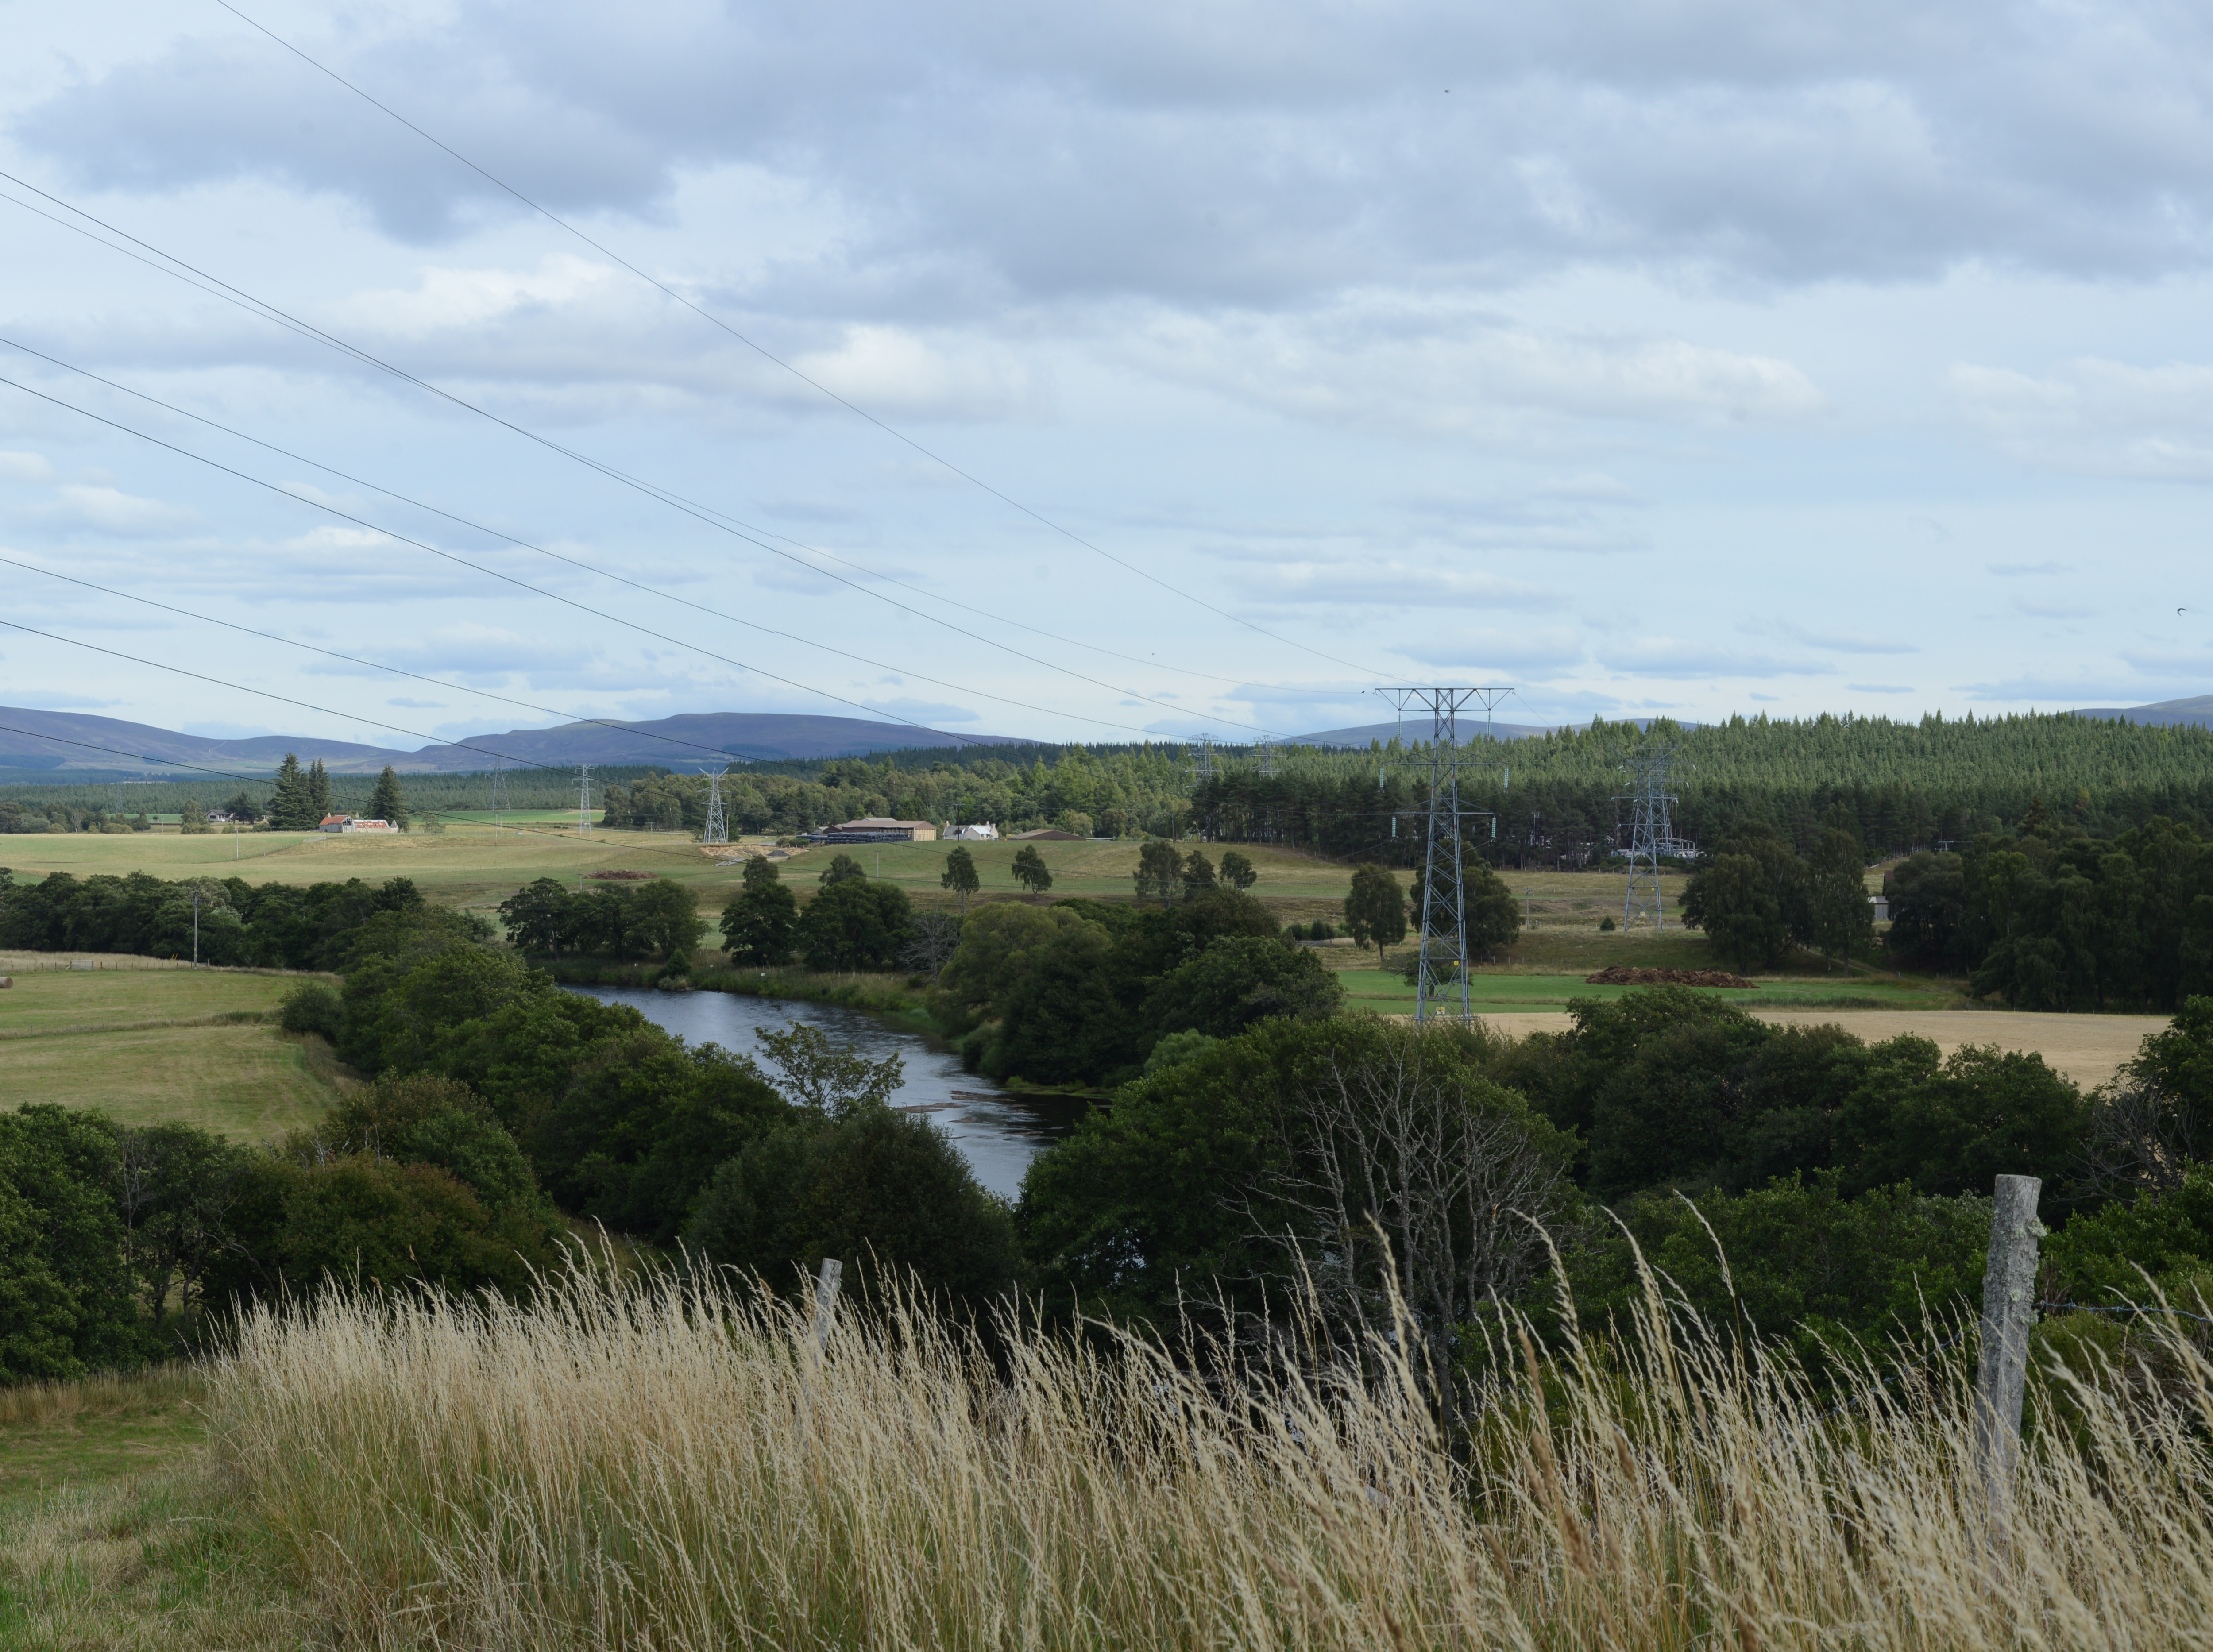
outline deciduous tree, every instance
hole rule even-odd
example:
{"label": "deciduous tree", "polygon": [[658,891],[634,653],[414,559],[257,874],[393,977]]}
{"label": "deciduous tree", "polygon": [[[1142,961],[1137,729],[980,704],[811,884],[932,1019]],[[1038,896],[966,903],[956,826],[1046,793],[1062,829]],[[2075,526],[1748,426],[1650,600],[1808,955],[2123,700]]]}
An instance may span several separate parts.
{"label": "deciduous tree", "polygon": [[1035,844],[1026,844],[1015,856],[1011,868],[1015,877],[1033,897],[1041,895],[1052,887],[1053,876]]}
{"label": "deciduous tree", "polygon": [[941,879],[941,887],[954,892],[959,897],[960,911],[965,916],[968,898],[980,889],[980,879],[972,853],[965,844],[957,844],[948,852],[944,873]]}
{"label": "deciduous tree", "polygon": [[1344,909],[1349,933],[1359,946],[1376,945],[1380,968],[1385,947],[1402,942],[1407,931],[1407,911],[1405,892],[1397,877],[1382,866],[1370,863],[1356,868]]}

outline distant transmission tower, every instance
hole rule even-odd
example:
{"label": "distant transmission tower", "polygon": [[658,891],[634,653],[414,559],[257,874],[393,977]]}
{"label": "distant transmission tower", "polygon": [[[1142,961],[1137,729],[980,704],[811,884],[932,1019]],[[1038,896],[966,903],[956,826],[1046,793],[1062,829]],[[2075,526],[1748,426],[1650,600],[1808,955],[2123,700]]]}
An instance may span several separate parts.
{"label": "distant transmission tower", "polygon": [[[1212,736],[1209,734],[1198,737],[1197,751],[1193,758],[1192,789],[1196,794],[1204,789],[1216,778]],[[1217,834],[1216,830],[1216,818],[1213,812],[1213,801],[1210,797],[1205,813],[1199,814],[1197,823],[1198,836],[1203,840],[1212,840]]]}
{"label": "distant transmission tower", "polygon": [[505,808],[509,806],[503,763],[497,758],[491,775],[488,810],[494,814],[494,835],[499,834]]}
{"label": "distant transmission tower", "polygon": [[1631,804],[1631,825],[1623,928],[1626,933],[1648,920],[1655,932],[1664,930],[1664,915],[1659,883],[1660,863],[1663,857],[1686,858],[1693,845],[1675,837],[1672,820],[1672,804],[1678,800],[1667,790],[1667,771],[1677,757],[1677,748],[1667,745],[1646,746],[1628,755],[1621,766],[1631,776],[1632,790],[1614,801]]}
{"label": "distant transmission tower", "polygon": [[1259,750],[1259,774],[1264,778],[1274,777],[1275,771],[1275,748],[1272,741],[1263,741]]}
{"label": "distant transmission tower", "polygon": [[721,783],[728,771],[727,765],[710,772],[710,789],[705,825],[702,839],[703,844],[710,846],[727,845],[729,838]]}
{"label": "distant transmission tower", "polygon": [[1513,689],[1501,686],[1441,686],[1391,690],[1402,714],[1408,709],[1427,710],[1431,720],[1430,790],[1422,905],[1417,943],[1416,1021],[1420,1023],[1442,1015],[1465,1021],[1472,1017],[1459,780],[1462,762],[1458,722],[1462,710],[1480,705],[1488,722],[1493,706]]}
{"label": "distant transmission tower", "polygon": [[591,765],[580,765],[579,836],[588,836],[589,832],[589,800]]}

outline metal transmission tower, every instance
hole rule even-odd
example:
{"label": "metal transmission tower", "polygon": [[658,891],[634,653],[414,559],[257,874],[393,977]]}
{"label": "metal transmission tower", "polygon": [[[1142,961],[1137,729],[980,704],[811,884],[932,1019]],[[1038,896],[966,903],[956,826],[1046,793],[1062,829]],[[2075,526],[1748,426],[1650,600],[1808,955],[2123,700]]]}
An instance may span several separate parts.
{"label": "metal transmission tower", "polygon": [[504,810],[509,806],[503,763],[496,758],[490,779],[489,811],[494,814],[494,834],[497,836],[501,829]]}
{"label": "metal transmission tower", "polygon": [[1631,753],[1621,764],[1632,780],[1632,792],[1614,801],[1631,804],[1631,823],[1628,877],[1625,893],[1624,931],[1632,930],[1647,918],[1655,931],[1664,930],[1664,915],[1659,885],[1660,861],[1664,857],[1685,858],[1694,850],[1691,844],[1674,836],[1671,805],[1678,800],[1667,789],[1667,771],[1677,757],[1676,747],[1667,745],[1645,746]]}
{"label": "metal transmission tower", "polygon": [[580,765],[579,836],[587,836],[589,832],[588,817],[591,765]]}
{"label": "metal transmission tower", "polygon": [[[1216,777],[1213,741],[1210,733],[1198,737],[1192,760],[1192,789],[1195,795],[1208,788]],[[1214,799],[1209,798],[1204,812],[1199,814],[1195,823],[1198,835],[1202,841],[1211,840],[1217,835]]]}
{"label": "metal transmission tower", "polygon": [[721,783],[729,771],[726,765],[710,772],[710,789],[705,824],[701,842],[707,846],[727,845],[729,838]]}
{"label": "metal transmission tower", "polygon": [[1488,722],[1493,706],[1514,690],[1500,686],[1440,686],[1392,690],[1402,715],[1410,709],[1428,710],[1431,719],[1430,778],[1417,957],[1416,1021],[1422,1023],[1441,1014],[1464,1021],[1471,1018],[1466,913],[1463,874],[1462,811],[1458,792],[1462,759],[1459,725],[1461,712],[1479,705]]}

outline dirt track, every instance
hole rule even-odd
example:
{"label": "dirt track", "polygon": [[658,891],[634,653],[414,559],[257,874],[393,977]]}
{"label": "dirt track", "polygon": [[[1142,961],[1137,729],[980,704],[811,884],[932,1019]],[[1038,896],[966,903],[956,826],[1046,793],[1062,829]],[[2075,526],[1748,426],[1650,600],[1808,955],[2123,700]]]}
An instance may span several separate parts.
{"label": "dirt track", "polygon": [[[2168,1017],[1969,1011],[1826,1010],[1809,1009],[1752,1009],[1761,1019],[1781,1025],[1837,1023],[1870,1042],[1910,1033],[1933,1039],[1947,1054],[1965,1045],[1996,1044],[2006,1050],[2034,1052],[2086,1089],[2110,1080],[2122,1064],[2135,1055],[2143,1037],[2167,1027]],[[1499,1030],[1517,1035],[1533,1032],[1564,1030],[1565,1016],[1558,1011],[1493,1014],[1481,1018]]]}

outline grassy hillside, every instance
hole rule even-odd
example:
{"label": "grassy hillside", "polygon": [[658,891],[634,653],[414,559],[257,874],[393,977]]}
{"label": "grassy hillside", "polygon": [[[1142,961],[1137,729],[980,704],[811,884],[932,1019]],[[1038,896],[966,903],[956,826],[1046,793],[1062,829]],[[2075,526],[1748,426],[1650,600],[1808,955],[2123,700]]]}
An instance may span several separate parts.
{"label": "grassy hillside", "polygon": [[[276,1003],[295,978],[255,972],[125,968],[89,972],[49,970],[14,974],[12,986],[0,992],[0,1081],[9,1105],[41,1100],[101,1109],[127,1123],[185,1121],[241,1141],[265,1141],[314,1121],[328,1106],[341,1082],[321,1042],[286,1034],[273,1024]],[[16,966],[0,960],[0,973]]]}

